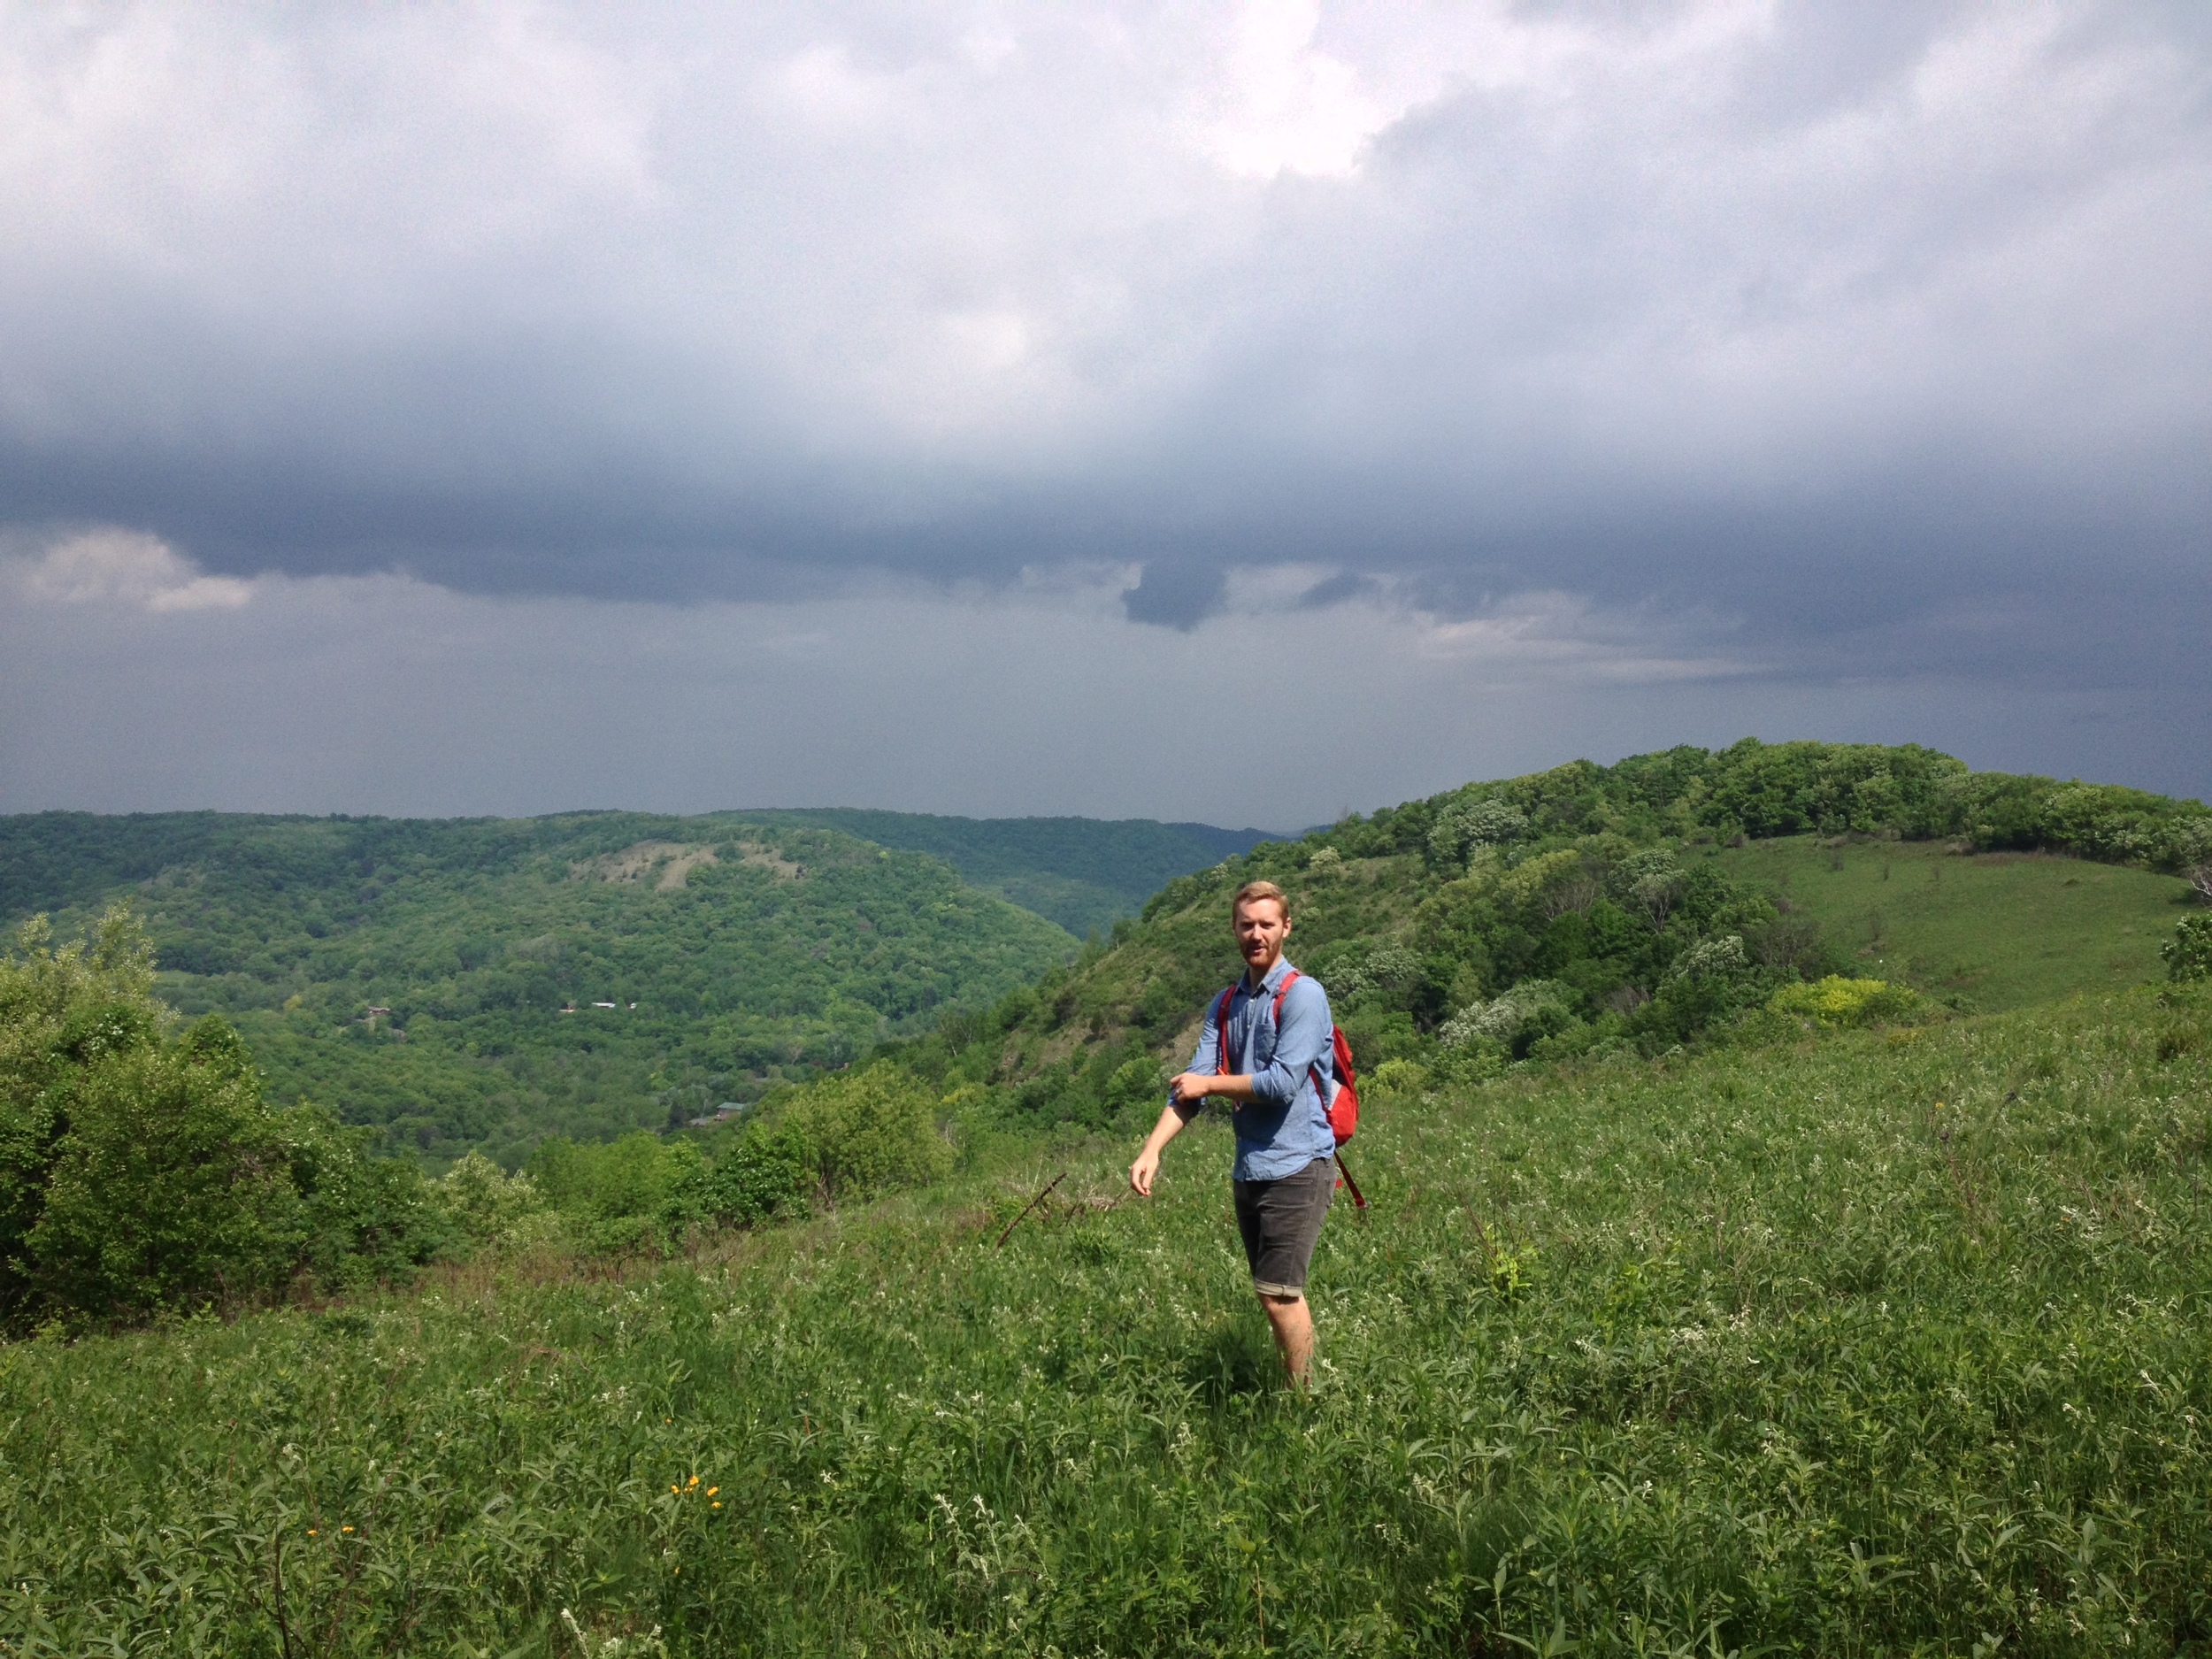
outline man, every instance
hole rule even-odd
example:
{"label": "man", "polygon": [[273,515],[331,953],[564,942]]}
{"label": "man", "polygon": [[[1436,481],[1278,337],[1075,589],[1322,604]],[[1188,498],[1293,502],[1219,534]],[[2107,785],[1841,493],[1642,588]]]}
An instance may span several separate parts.
{"label": "man", "polygon": [[1243,886],[1233,902],[1231,922],[1247,970],[1232,992],[1225,1021],[1218,996],[1210,1003],[1190,1070],[1173,1079],[1168,1104],[1129,1171],[1133,1191],[1148,1198],[1164,1148],[1212,1096],[1231,1102],[1237,1145],[1233,1177],[1235,1211],[1254,1284],[1294,1384],[1306,1383],[1313,1346],[1313,1327],[1304,1293],[1309,1261],[1333,1199],[1334,1139],[1325,1113],[1334,1089],[1332,1014],[1322,986],[1298,972],[1280,954],[1293,926],[1286,897],[1274,883],[1258,880]]}

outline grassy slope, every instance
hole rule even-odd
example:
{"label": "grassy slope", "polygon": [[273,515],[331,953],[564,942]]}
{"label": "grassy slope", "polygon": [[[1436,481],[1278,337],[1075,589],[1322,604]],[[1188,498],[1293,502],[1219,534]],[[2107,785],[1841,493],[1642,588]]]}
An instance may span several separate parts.
{"label": "grassy slope", "polygon": [[[1994,1010],[2163,978],[2159,953],[2190,894],[2178,878],[2048,855],[1954,856],[1932,843],[1865,842],[1834,848],[1799,836],[1736,849],[1688,849],[1686,863],[1712,857],[1732,877],[1778,894],[1821,924],[1824,935],[1858,973],[1901,978],[1936,994],[1962,992],[1970,1007]],[[1163,1063],[1185,1063],[1207,997],[1240,971],[1223,914],[1226,887],[1131,929],[1110,951],[1087,956],[1054,995],[1041,1000],[1010,1041],[1006,1073],[1023,1078],[1049,1063],[1139,1039]],[[1289,867],[1277,871],[1297,908],[1290,957],[1310,962],[1340,941],[1413,942],[1417,909],[1440,885],[1415,856],[1348,858],[1325,876]],[[1369,1068],[1393,1053],[1393,1033],[1348,1014],[1356,1051]],[[1871,919],[1881,922],[1883,947],[1870,955],[1862,951]]]}
{"label": "grassy slope", "polygon": [[572,1653],[553,1632],[563,1606],[603,1632],[661,1626],[673,1653],[1473,1653],[1570,1641],[1582,1653],[1794,1650],[2200,1653],[2212,1629],[2212,1381],[2203,1199],[2212,1000],[2137,994],[1924,1029],[1517,1078],[1454,1097],[1376,1101],[1362,1142],[1371,1219],[1333,1218],[1315,1264],[1325,1370],[1310,1402],[1280,1394],[1225,1210],[1223,1132],[1204,1123],[1173,1150],[1159,1201],[1060,1210],[991,1245],[1027,1191],[1063,1166],[1075,1193],[1111,1191],[1127,1147],[1084,1143],[886,1208],[745,1240],[726,1255],[596,1279],[464,1273],[428,1294],[140,1336],[0,1349],[0,1636],[19,1654],[122,1650],[274,1655],[279,1566],[294,1652]]}
{"label": "grassy slope", "polygon": [[1135,911],[1168,880],[1244,852],[1269,836],[1262,832],[1143,819],[1108,821],[1075,818],[980,819],[852,809],[756,811],[746,815],[763,822],[804,824],[831,828],[887,847],[932,854],[953,864],[967,880],[1038,912],[1080,938]]}
{"label": "grassy slope", "polygon": [[1804,835],[1761,842],[1717,854],[1726,872],[1786,898],[1875,977],[1901,979],[1935,993],[1961,993],[1973,1007],[1995,1010],[2164,978],[2159,950],[2193,897],[2179,878],[2050,855],[2004,853],[1957,856],[1938,843],[1863,841],[1837,846]]}

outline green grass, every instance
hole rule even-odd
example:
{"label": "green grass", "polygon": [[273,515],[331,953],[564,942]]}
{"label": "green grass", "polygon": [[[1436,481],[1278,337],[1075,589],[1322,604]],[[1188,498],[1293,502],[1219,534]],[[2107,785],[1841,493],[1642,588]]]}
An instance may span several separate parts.
{"label": "green grass", "polygon": [[1865,974],[1902,979],[1938,995],[1958,994],[1972,1008],[1994,1011],[2163,979],[2159,950],[2193,898],[2180,878],[2049,854],[1994,853],[1959,856],[1936,842],[1857,841],[1841,845],[1802,835],[1721,850],[1716,855],[1726,872],[1781,896],[1821,924],[1826,937]]}
{"label": "green grass", "polygon": [[[422,1293],[66,1345],[45,1340],[0,1349],[0,1653],[575,1654],[559,1609],[601,1635],[651,1630],[676,1654],[2177,1653],[2212,1644],[2212,1377],[2203,1178],[2212,1122],[2212,994],[2137,993],[1944,1025],[1515,1079],[1453,1098],[1380,1097],[1357,1147],[1372,1217],[1333,1217],[1315,1264],[1322,1378],[1308,1400],[1281,1390],[1227,1217],[1225,1133],[1204,1123],[1172,1149],[1158,1201],[1103,1207],[1129,1147],[1078,1141],[923,1195],[627,1271],[459,1271]],[[1028,1193],[1063,1166],[1078,1198],[992,1245]]]}

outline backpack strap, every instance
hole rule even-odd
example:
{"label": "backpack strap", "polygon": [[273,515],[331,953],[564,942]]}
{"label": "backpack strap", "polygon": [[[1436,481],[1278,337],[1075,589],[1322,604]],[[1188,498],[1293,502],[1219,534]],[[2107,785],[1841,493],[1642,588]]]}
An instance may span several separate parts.
{"label": "backpack strap", "polygon": [[[1228,1056],[1227,1018],[1229,1006],[1237,987],[1234,983],[1223,993],[1216,1009],[1217,1064],[1217,1072],[1225,1076],[1232,1073]],[[1271,1002],[1271,1018],[1279,1033],[1283,1006],[1290,988],[1303,975],[1294,967],[1286,973]],[[1321,1094],[1323,1079],[1317,1059],[1310,1068],[1309,1078],[1318,1099]],[[1320,1103],[1325,1114],[1330,1103],[1323,1099]]]}
{"label": "backpack strap", "polygon": [[[1232,1071],[1228,1049],[1228,1033],[1227,1022],[1230,1007],[1240,981],[1234,982],[1222,993],[1215,1006],[1214,1017],[1217,1031],[1217,1074],[1230,1075]],[[1271,1017],[1279,1033],[1282,1009],[1289,988],[1302,975],[1293,967],[1286,974],[1272,1001]]]}

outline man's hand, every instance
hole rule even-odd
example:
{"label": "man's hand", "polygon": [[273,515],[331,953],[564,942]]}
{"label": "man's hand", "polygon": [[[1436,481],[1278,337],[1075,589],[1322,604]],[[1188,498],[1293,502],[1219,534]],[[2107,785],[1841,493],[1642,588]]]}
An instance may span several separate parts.
{"label": "man's hand", "polygon": [[1174,1078],[1170,1085],[1172,1099],[1179,1104],[1193,1105],[1202,1102],[1210,1093],[1216,1092],[1223,1079],[1216,1075],[1187,1071]]}
{"label": "man's hand", "polygon": [[[1130,1181],[1133,1190],[1141,1196],[1149,1198],[1164,1148],[1185,1126],[1184,1108],[1179,1100],[1164,1108],[1158,1121],[1130,1169]],[[1187,1079],[1178,1078],[1178,1087]]]}
{"label": "man's hand", "polygon": [[1130,1182],[1133,1189],[1141,1197],[1151,1197],[1153,1184],[1160,1162],[1160,1149],[1148,1143],[1130,1169]]}

